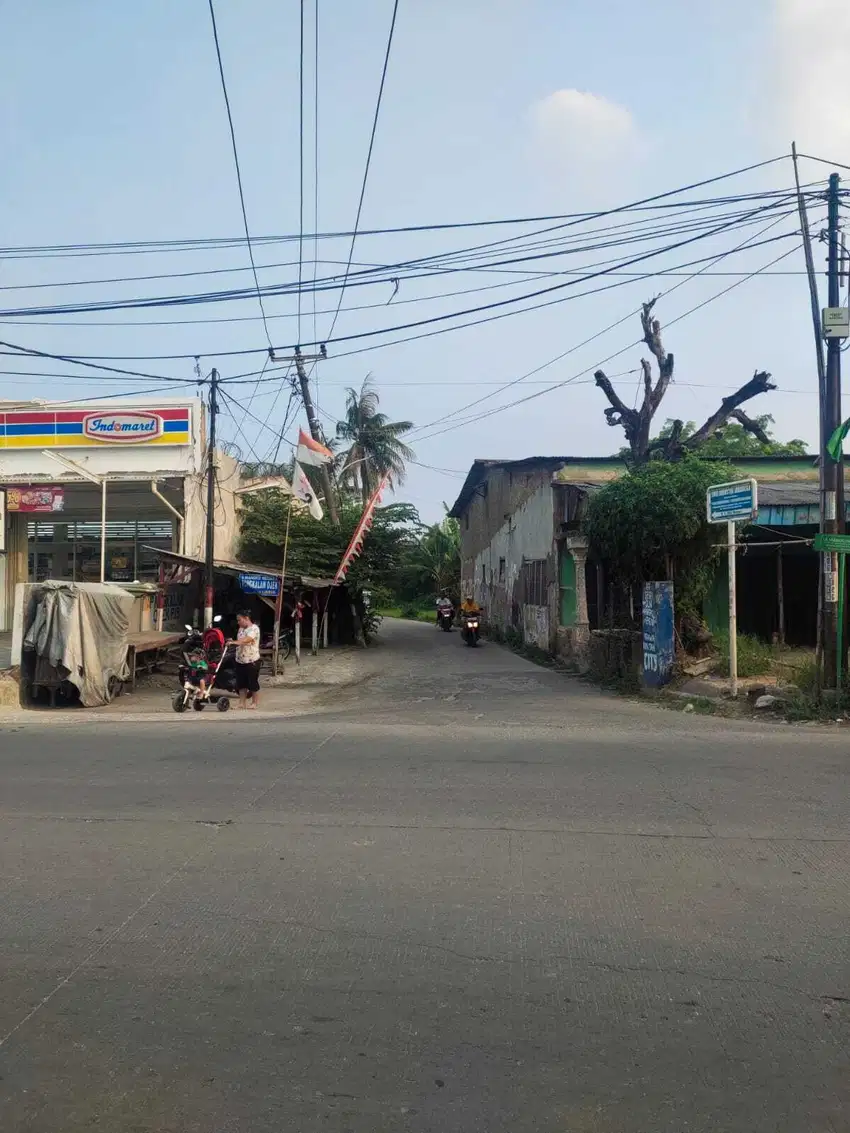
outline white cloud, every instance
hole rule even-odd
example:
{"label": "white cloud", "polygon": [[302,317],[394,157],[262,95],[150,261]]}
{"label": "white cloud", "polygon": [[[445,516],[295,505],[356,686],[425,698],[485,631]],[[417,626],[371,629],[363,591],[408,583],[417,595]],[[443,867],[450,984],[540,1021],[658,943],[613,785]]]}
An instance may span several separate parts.
{"label": "white cloud", "polygon": [[640,131],[631,113],[627,108],[591,92],[565,88],[553,92],[534,105],[531,112],[535,158],[550,174],[580,190],[602,188],[605,175],[622,164],[634,162],[639,155],[642,141]]}
{"label": "white cloud", "polygon": [[795,140],[801,150],[838,161],[850,161],[850,114],[847,107],[847,92],[850,79],[850,0],[773,0],[774,24],[773,79],[772,86],[775,130],[785,145]]}

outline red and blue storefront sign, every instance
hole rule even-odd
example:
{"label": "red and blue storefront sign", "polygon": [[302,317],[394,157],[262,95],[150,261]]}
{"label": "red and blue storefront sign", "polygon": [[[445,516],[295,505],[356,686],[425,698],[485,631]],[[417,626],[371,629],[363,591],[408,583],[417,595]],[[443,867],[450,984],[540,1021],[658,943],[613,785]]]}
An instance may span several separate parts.
{"label": "red and blue storefront sign", "polygon": [[0,450],[34,448],[101,447],[105,445],[189,445],[191,438],[191,408],[186,406],[168,408],[76,409],[0,412]]}

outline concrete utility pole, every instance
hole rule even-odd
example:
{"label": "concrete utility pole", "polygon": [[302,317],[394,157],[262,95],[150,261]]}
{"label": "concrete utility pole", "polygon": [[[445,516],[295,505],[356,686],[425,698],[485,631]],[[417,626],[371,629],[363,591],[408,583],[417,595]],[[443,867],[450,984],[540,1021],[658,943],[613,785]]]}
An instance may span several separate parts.
{"label": "concrete utility pole", "polygon": [[[320,361],[327,358],[327,351],[323,344],[318,354],[304,355],[297,346],[292,356],[280,357],[270,350],[270,356],[273,362],[278,363],[284,362],[294,363],[299,383],[302,400],[312,438],[320,443],[325,445],[325,439],[314,406],[305,365],[305,361]],[[339,515],[328,465],[321,465],[320,472],[327,511],[334,525],[339,526]]]}
{"label": "concrete utility pole", "polygon": [[[821,513],[821,531],[828,534],[840,534],[844,528],[844,499],[843,460],[834,461],[825,449],[829,440],[841,423],[841,339],[830,336],[827,340],[827,353],[820,455],[824,481],[823,506]],[[837,553],[827,551],[823,556],[823,674],[825,688],[836,688],[838,668],[838,618],[839,606]],[[840,303],[839,220],[839,176],[835,172],[829,178],[827,229],[828,255],[828,308],[838,308]]]}
{"label": "concrete utility pole", "polygon": [[[819,409],[819,450],[822,454],[828,437],[825,431],[824,419],[826,379],[822,317],[805,197],[801,188],[796,143],[792,142],[792,154],[803,245],[810,299],[818,379]],[[824,577],[821,569],[818,576],[818,595],[816,641],[816,652],[819,687],[822,687],[822,677],[824,620]],[[821,520],[826,511],[824,474],[825,459],[819,460],[819,507]]]}
{"label": "concrete utility pole", "polygon": [[209,407],[209,432],[207,454],[207,494],[204,616],[204,627],[209,629],[213,625],[214,587],[215,517],[215,508],[216,468],[215,463],[216,423],[218,408],[217,395],[219,379],[218,371],[213,367],[210,378]]}

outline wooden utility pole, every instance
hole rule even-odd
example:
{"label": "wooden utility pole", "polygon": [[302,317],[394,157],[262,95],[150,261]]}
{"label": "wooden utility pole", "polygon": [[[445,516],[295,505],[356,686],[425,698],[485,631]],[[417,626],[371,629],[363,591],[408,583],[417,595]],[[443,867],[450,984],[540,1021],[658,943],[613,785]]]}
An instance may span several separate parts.
{"label": "wooden utility pole", "polygon": [[[327,351],[323,344],[318,354],[305,355],[297,346],[293,355],[281,357],[270,351],[270,359],[276,363],[294,363],[299,383],[300,391],[312,438],[324,446],[325,440],[313,402],[305,362],[310,361],[320,361],[327,358]],[[339,525],[338,509],[328,466],[323,464],[319,470],[328,513],[335,527]]]}

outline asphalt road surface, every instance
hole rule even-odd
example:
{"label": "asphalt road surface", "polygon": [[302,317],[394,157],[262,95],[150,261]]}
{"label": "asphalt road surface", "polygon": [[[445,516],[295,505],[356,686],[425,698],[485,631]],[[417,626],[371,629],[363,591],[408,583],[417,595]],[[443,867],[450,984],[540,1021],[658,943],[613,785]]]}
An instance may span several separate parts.
{"label": "asphalt road surface", "polygon": [[373,675],[291,719],[269,713],[131,718],[64,713],[0,726],[0,1128],[6,1133],[588,1133],[841,1133],[850,1129],[850,972],[847,811],[850,740],[845,732],[724,722],[608,697],[488,644],[476,652],[429,626],[392,624],[367,662]]}

